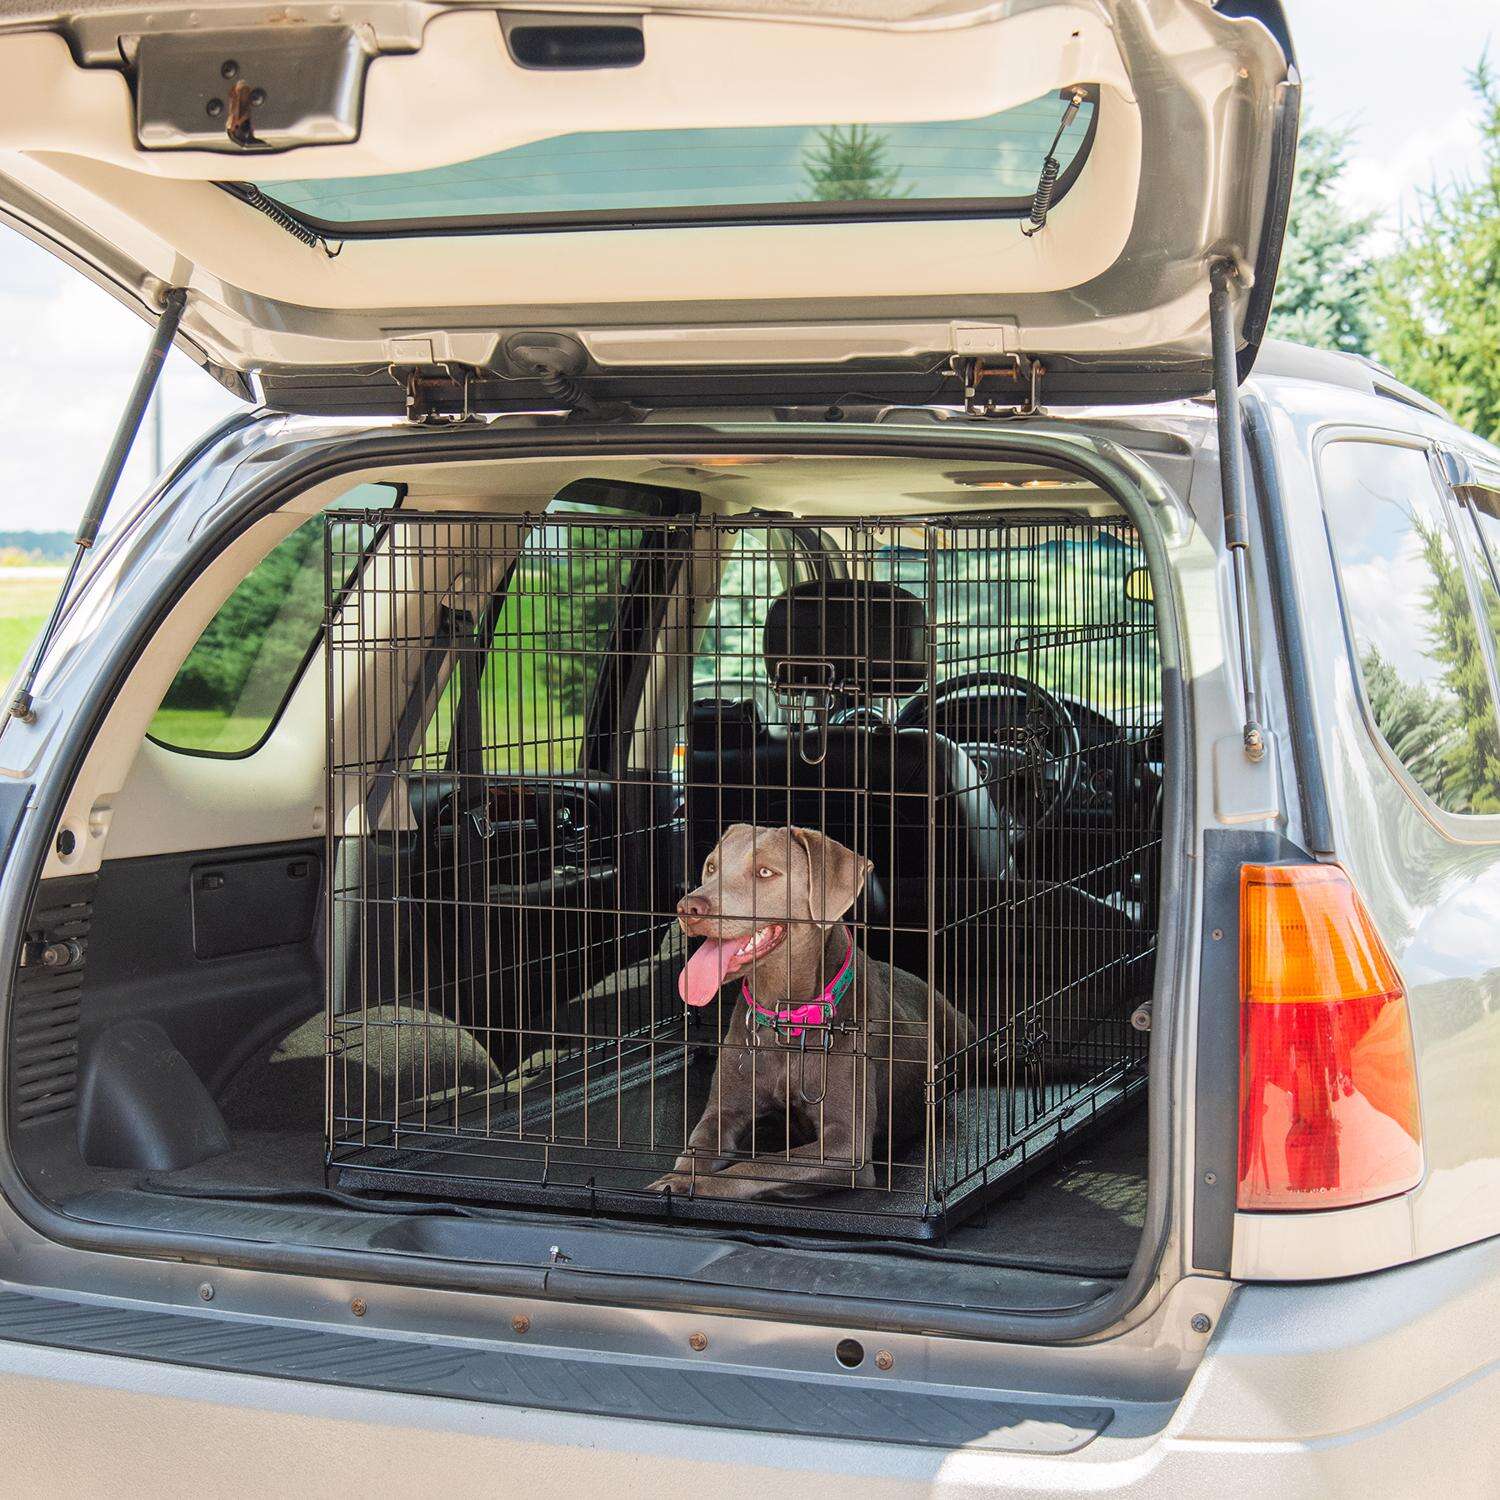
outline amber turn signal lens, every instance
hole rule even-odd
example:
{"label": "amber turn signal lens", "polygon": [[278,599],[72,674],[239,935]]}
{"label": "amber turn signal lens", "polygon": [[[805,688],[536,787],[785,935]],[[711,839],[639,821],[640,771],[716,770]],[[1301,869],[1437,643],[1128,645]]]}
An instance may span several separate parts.
{"label": "amber turn signal lens", "polygon": [[1347,1207],[1408,1191],[1420,1181],[1423,1169],[1417,1078],[1405,987],[1347,873],[1333,865],[1243,865],[1241,875],[1241,1047],[1238,1206],[1249,1211]]}

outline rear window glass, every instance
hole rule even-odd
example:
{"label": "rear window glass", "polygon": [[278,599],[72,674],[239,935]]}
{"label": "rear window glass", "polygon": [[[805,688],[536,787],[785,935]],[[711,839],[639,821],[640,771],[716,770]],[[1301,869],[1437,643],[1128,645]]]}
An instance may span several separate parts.
{"label": "rear window glass", "polygon": [[1424,451],[1383,444],[1340,440],[1325,447],[1321,461],[1325,508],[1358,666],[1372,719],[1380,734],[1423,791],[1449,813],[1500,813],[1500,731],[1480,634],[1463,569]]}
{"label": "rear window glass", "polygon": [[[266,739],[320,636],[324,614],[325,566],[322,517],[313,517],[285,538],[243,579],[216,614],[186,657],[149,726],[148,737],[165,748],[191,753],[228,756],[249,754]],[[339,499],[340,507],[387,508],[395,504],[399,493],[393,485],[359,485]],[[349,559],[349,573],[358,563],[357,552]]]}
{"label": "rear window glass", "polygon": [[[715,210],[881,204],[891,207],[973,201],[990,209],[1028,207],[1044,160],[1062,122],[1065,98],[1053,93],[984,118],[940,122],[582,132],[520,145],[462,163],[408,173],[255,184],[256,190],[309,221],[346,228],[525,221],[551,216],[593,218],[646,215],[691,218]],[[1085,100],[1056,147],[1061,192],[1082,160],[1092,136],[1095,106],[1091,97]]]}

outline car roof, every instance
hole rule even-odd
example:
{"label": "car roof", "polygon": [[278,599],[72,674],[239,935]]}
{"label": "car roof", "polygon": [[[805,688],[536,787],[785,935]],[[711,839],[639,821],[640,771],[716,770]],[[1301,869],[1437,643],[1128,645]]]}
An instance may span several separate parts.
{"label": "car roof", "polygon": [[1255,382],[1280,378],[1310,381],[1396,400],[1440,418],[1451,420],[1445,409],[1439,404],[1399,379],[1371,358],[1351,353],[1314,348],[1278,339],[1268,339],[1263,345],[1255,370]]}

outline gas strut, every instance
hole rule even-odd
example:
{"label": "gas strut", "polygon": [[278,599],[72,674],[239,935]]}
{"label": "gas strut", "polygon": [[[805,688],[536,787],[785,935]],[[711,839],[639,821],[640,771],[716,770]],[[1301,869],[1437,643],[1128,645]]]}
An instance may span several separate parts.
{"label": "gas strut", "polygon": [[1242,737],[1245,755],[1251,762],[1259,762],[1265,754],[1265,737],[1260,721],[1258,693],[1252,656],[1247,554],[1249,542],[1244,455],[1230,283],[1238,279],[1238,272],[1230,260],[1218,260],[1210,267],[1210,321],[1225,540],[1233,572],[1236,626],[1242,673],[1245,717]]}
{"label": "gas strut", "polygon": [[10,704],[9,715],[30,724],[36,720],[32,691],[40,667],[58,627],[84,558],[96,541],[107,510],[157,384],[163,364],[179,326],[187,296],[185,289],[175,288],[164,293],[162,311],[74,538],[76,549],[53,608],[42,631],[21,686]]}

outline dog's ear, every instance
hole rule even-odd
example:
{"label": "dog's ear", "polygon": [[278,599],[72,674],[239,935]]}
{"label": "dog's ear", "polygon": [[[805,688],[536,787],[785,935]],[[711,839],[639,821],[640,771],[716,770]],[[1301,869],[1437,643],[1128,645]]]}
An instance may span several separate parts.
{"label": "dog's ear", "polygon": [[831,927],[849,911],[863,888],[873,867],[872,862],[818,831],[790,826],[787,834],[802,848],[807,860],[809,885],[808,890],[809,906],[813,920],[824,927]]}

